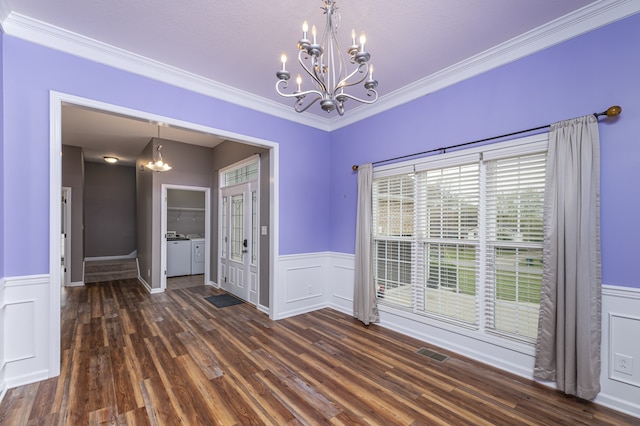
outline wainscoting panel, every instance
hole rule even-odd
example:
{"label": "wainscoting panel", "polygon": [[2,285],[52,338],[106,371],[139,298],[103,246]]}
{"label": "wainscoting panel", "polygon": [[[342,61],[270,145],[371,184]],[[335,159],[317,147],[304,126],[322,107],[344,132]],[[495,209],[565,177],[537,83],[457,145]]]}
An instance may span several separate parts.
{"label": "wainscoting panel", "polygon": [[[636,288],[616,286],[603,286],[602,313],[601,391],[594,401],[640,418],[640,289]],[[616,371],[616,354],[632,357],[632,366],[628,364],[628,369],[617,368],[625,372]]]}
{"label": "wainscoting panel", "polygon": [[328,252],[280,256],[278,264],[279,272],[278,288],[275,294],[275,305],[274,317],[280,319],[323,308],[327,306],[327,270],[329,255]]}
{"label": "wainscoting panel", "polygon": [[5,341],[12,343],[5,348],[5,362],[9,363],[36,357],[36,332],[37,328],[35,322],[36,317],[35,300],[28,300],[15,303],[6,303],[4,309],[4,320],[9,326],[5,328]]}
{"label": "wainscoting panel", "polygon": [[330,307],[334,309],[349,315],[353,315],[354,287],[354,255],[337,253],[331,253],[329,261],[329,279],[328,283],[329,288],[328,301]]}
{"label": "wainscoting panel", "polygon": [[14,277],[5,278],[3,284],[0,315],[2,328],[2,360],[4,379],[4,384],[9,388],[35,382],[49,377],[49,353],[51,345],[49,340],[50,296],[49,288],[50,284],[48,275],[38,275],[36,276]]}

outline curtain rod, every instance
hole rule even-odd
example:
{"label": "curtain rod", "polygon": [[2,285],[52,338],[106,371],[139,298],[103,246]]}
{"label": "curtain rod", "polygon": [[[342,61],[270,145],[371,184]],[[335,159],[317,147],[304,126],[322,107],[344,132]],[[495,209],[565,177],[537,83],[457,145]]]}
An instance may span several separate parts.
{"label": "curtain rod", "polygon": [[[525,133],[543,129],[551,126],[551,124],[541,126],[532,128],[487,138],[440,148],[433,149],[416,153],[406,155],[372,162],[372,165],[408,158],[425,154],[436,152],[441,152],[445,154],[446,150],[493,140]],[[601,116],[614,117],[618,116],[623,109],[619,106],[611,106],[605,111],[592,114],[597,118]],[[353,165],[351,170],[357,171],[359,167],[358,165]]]}

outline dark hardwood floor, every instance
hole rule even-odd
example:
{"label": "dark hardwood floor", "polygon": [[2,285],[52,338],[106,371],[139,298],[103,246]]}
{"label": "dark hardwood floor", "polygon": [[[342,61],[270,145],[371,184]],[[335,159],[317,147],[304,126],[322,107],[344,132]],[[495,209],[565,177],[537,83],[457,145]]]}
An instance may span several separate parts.
{"label": "dark hardwood floor", "polygon": [[326,309],[274,322],[247,303],[218,309],[203,298],[221,292],[203,285],[150,296],[135,280],[122,280],[63,290],[61,376],[42,382],[9,390],[0,406],[0,425],[85,425],[89,424],[164,425],[274,425],[325,424],[348,425],[372,424],[381,425],[639,425],[639,420],[588,402],[569,397],[534,383],[437,348],[431,348],[451,357],[442,363],[416,353],[417,349],[430,345],[374,325],[366,327],[347,315]]}

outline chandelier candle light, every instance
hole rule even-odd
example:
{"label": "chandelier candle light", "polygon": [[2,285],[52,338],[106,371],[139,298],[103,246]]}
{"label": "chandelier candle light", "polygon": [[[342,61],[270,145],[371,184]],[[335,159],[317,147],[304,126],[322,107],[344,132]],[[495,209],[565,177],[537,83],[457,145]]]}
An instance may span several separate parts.
{"label": "chandelier candle light", "polygon": [[[300,113],[305,111],[319,99],[322,110],[330,113],[335,109],[341,117],[344,113],[344,103],[349,99],[368,104],[374,103],[379,98],[376,89],[378,82],[373,79],[373,65],[369,64],[370,54],[365,51],[366,36],[363,32],[359,39],[359,44],[356,44],[356,32],[352,29],[351,38],[351,45],[347,50],[349,63],[356,67],[347,75],[347,65],[336,38],[341,16],[337,12],[336,0],[323,0],[324,4],[323,10],[327,17],[325,31],[319,44],[317,40],[317,31],[315,26],[311,27],[312,41],[308,39],[308,24],[306,20],[302,25],[303,34],[298,43],[298,61],[303,69],[311,78],[314,89],[302,91],[302,77],[299,73],[296,79],[297,90],[292,93],[284,93],[291,75],[286,69],[287,58],[285,54],[281,55],[282,69],[277,72],[276,90],[282,97],[297,98],[294,107],[295,111]],[[372,99],[363,99],[345,92],[348,87],[359,85],[364,82],[365,93]]]}

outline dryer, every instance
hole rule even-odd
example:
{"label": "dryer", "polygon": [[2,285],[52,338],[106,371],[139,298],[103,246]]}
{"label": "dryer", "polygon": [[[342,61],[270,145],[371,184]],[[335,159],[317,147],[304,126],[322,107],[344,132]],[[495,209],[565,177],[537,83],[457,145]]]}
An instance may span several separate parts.
{"label": "dryer", "polygon": [[200,274],[204,274],[205,268],[205,238],[191,238],[191,274],[194,275]]}

